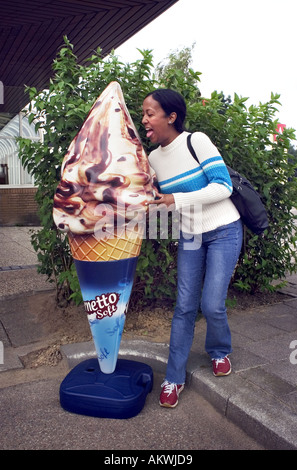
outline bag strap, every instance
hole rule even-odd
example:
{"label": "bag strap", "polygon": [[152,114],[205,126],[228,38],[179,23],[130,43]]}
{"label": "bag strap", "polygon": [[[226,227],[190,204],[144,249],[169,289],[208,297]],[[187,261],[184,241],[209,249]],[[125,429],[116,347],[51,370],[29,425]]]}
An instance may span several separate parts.
{"label": "bag strap", "polygon": [[191,138],[192,134],[189,134],[187,137],[187,145],[190,152],[195,160],[199,163],[199,162],[194,149],[191,142]]}
{"label": "bag strap", "polygon": [[[191,138],[192,134],[189,134],[187,137],[187,145],[190,152],[195,160],[200,164],[194,149],[191,142]],[[240,178],[240,182],[242,180],[242,176],[235,170],[230,167],[226,164],[225,164],[231,178],[232,180],[232,176],[236,176],[235,175]]]}

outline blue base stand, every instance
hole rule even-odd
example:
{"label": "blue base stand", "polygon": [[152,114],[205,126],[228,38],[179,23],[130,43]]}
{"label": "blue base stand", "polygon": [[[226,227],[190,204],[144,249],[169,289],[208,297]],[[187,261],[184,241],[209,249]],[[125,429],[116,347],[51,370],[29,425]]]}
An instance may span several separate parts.
{"label": "blue base stand", "polygon": [[105,374],[100,371],[98,360],[94,358],[82,362],[72,369],[62,382],[60,388],[60,402],[62,407],[66,410],[75,413],[94,417],[124,419],[130,418],[136,415],[143,409],[147,394],[151,392],[153,385],[153,372],[150,366],[140,362],[122,359],[118,359],[115,371],[110,374]]}

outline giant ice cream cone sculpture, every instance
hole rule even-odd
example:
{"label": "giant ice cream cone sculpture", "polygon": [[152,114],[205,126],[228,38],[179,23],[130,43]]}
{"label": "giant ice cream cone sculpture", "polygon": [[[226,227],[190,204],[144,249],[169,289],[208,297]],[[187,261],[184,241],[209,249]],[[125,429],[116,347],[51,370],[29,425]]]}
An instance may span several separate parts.
{"label": "giant ice cream cone sculpture", "polygon": [[145,222],[145,203],[153,197],[148,161],[137,132],[126,106],[119,83],[112,82],[97,99],[81,129],[72,142],[62,164],[61,177],[54,199],[54,221],[60,230],[67,232],[78,275],[86,312],[88,317],[101,371],[105,373],[112,373],[115,368],[138,257],[143,237]]}

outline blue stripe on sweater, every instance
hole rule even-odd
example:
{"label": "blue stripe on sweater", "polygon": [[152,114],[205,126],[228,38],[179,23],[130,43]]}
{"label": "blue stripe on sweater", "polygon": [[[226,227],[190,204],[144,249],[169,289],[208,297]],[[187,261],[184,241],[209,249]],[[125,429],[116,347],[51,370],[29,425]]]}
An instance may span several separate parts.
{"label": "blue stripe on sweater", "polygon": [[158,184],[165,185],[166,185],[173,182],[182,179],[180,178],[185,178],[189,176],[189,177],[196,174],[201,173],[202,175],[202,170],[200,166],[196,168],[188,171],[176,176],[163,181]]}
{"label": "blue stripe on sweater", "polygon": [[223,161],[221,156],[214,156],[216,157],[212,157],[207,159],[201,163],[200,164],[201,167],[203,168],[211,163],[215,162],[219,162],[222,163]]}
{"label": "blue stripe on sweater", "polygon": [[197,180],[193,179],[192,181],[180,182],[175,182],[169,185],[166,185],[165,187],[160,184],[160,188],[162,193],[166,194],[170,194],[180,192],[189,192],[198,190],[203,188],[202,187],[201,185]]}
{"label": "blue stripe on sweater", "polygon": [[224,164],[221,156],[215,156],[206,160],[196,168],[175,176],[166,180],[159,182],[160,188],[163,193],[184,192],[189,192],[201,189],[205,187],[210,183],[215,183],[222,184],[227,187],[230,192],[232,192],[232,185],[229,174]]}

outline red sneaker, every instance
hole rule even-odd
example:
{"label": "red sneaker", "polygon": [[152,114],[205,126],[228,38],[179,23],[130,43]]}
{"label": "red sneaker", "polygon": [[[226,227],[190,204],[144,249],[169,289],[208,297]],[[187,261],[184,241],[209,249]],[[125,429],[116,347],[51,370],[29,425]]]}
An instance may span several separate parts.
{"label": "red sneaker", "polygon": [[162,390],[160,396],[160,400],[159,402],[162,407],[166,407],[173,408],[177,406],[178,402],[178,397],[181,392],[184,388],[184,384],[179,385],[166,381],[161,384]]}
{"label": "red sneaker", "polygon": [[231,372],[231,363],[229,358],[228,357],[228,356],[223,357],[225,358],[217,359],[212,359],[213,370],[213,374],[216,376],[226,376],[230,374]]}

